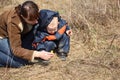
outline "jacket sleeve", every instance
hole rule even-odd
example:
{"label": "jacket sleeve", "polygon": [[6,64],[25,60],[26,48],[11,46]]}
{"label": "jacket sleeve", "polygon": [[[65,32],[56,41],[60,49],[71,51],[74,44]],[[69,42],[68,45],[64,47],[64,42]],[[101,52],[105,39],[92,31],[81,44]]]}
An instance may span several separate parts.
{"label": "jacket sleeve", "polygon": [[19,27],[18,28],[18,24],[17,26],[14,22],[10,22],[6,25],[8,25],[7,29],[9,42],[10,44],[11,50],[14,55],[21,58],[31,61],[33,57],[33,53],[34,51],[33,50],[29,50],[24,48],[22,48],[21,35],[21,31]]}
{"label": "jacket sleeve", "polygon": [[37,31],[35,35],[35,37],[33,43],[37,43],[42,42],[45,37],[49,35],[50,34],[48,34],[45,32]]}
{"label": "jacket sleeve", "polygon": [[66,31],[69,30],[70,30],[70,26],[67,25],[66,27]]}
{"label": "jacket sleeve", "polygon": [[56,40],[59,40],[65,32],[66,30],[66,25],[65,25],[59,29],[55,35],[56,36]]}

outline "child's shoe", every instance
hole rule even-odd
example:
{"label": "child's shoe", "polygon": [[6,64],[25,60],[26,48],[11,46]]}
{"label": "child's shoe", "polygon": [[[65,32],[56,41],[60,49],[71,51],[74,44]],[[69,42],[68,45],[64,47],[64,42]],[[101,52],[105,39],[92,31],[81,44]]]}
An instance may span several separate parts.
{"label": "child's shoe", "polygon": [[58,56],[62,61],[66,61],[67,54],[63,53],[59,53]]}

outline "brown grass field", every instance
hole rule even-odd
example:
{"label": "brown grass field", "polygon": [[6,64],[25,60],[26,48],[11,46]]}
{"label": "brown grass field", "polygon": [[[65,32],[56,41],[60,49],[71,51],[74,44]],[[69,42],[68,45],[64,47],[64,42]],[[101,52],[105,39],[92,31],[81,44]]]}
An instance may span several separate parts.
{"label": "brown grass field", "polygon": [[[66,61],[62,61],[57,57],[56,56],[51,59],[49,65],[38,64],[30,65],[19,68],[0,68],[0,80],[120,80],[120,0],[32,0],[37,3],[40,9],[49,9],[53,10],[58,11],[65,20],[67,20],[73,31],[73,35],[71,37],[71,46],[69,55]],[[24,0],[0,0],[0,13],[23,2]]]}

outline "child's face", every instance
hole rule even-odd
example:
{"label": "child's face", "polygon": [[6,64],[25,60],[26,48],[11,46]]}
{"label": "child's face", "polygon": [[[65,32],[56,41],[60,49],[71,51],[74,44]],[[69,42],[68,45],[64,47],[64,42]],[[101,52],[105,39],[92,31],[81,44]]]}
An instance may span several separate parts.
{"label": "child's face", "polygon": [[51,34],[54,34],[57,30],[58,26],[58,22],[59,23],[57,18],[55,16],[47,27],[47,32]]}
{"label": "child's face", "polygon": [[57,26],[55,25],[51,25],[49,24],[47,28],[47,32],[51,34],[54,34],[57,30]]}

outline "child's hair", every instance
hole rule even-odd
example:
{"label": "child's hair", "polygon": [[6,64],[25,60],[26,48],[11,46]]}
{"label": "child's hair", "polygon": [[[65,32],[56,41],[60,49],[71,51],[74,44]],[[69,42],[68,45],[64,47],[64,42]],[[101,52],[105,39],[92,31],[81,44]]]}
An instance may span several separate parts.
{"label": "child's hair", "polygon": [[21,15],[31,21],[39,18],[39,9],[37,5],[38,4],[36,4],[32,1],[27,1],[25,2],[21,5],[19,5],[15,8],[19,16],[20,15]]}

